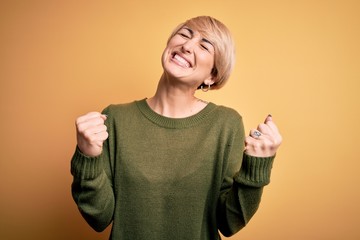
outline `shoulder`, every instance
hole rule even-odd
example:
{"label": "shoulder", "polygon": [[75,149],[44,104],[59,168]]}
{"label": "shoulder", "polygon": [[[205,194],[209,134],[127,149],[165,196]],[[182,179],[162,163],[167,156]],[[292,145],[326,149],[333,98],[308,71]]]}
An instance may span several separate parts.
{"label": "shoulder", "polygon": [[108,105],[104,110],[106,112],[112,112],[123,111],[129,109],[131,109],[134,105],[135,107],[135,102],[128,102],[128,103],[112,104]]}
{"label": "shoulder", "polygon": [[110,125],[110,123],[115,124],[115,122],[123,122],[130,121],[135,117],[133,116],[137,116],[139,112],[137,107],[136,100],[131,102],[116,104],[111,104],[104,108],[102,112],[103,114],[107,115],[107,121]]}
{"label": "shoulder", "polygon": [[134,101],[132,102],[123,103],[117,104],[111,104],[107,106],[107,107],[103,109],[103,113],[109,115],[117,115],[115,114],[131,111],[136,108],[136,101]]}
{"label": "shoulder", "polygon": [[218,134],[223,135],[223,139],[232,139],[238,137],[240,137],[240,141],[243,141],[243,137],[245,133],[244,124],[243,119],[239,112],[237,111],[233,108],[225,106],[220,105],[216,105],[211,123],[214,128],[218,130]]}
{"label": "shoulder", "polygon": [[221,105],[214,105],[216,106],[214,109],[213,114],[211,114],[211,117],[210,121],[212,125],[221,130],[221,132],[225,133],[244,132],[244,124],[243,119],[239,112],[237,111],[233,108]]}
{"label": "shoulder", "polygon": [[216,105],[216,114],[217,114],[219,118],[230,121],[242,121],[242,117],[240,113],[234,109],[233,108],[221,105]]}

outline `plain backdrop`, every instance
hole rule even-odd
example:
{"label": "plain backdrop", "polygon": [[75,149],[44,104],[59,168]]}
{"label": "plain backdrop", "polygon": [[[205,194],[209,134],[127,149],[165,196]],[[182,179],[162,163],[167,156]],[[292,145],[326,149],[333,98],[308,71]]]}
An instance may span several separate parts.
{"label": "plain backdrop", "polygon": [[231,238],[235,240],[310,239],[360,239],[359,143],[360,127],[359,91],[360,87],[360,2],[356,0],[305,0],[301,1],[269,0],[198,0],[166,1],[162,0],[106,1],[80,0],[31,0],[1,1],[0,6],[0,240],[30,239],[75,240],[82,239],[93,240],[108,239],[109,229],[102,233],[96,233],[84,221],[71,197],[70,187],[72,179],[70,172],[70,160],[76,146],[74,122],[76,117],[90,111],[100,111],[111,103],[122,103],[153,96],[162,71],[160,57],[170,33],[177,24],[197,15],[210,15],[222,21],[230,28],[236,41],[237,53],[235,69],[228,84],[221,90],[197,94],[200,98],[236,109],[244,117],[246,132],[258,125],[270,112],[280,128],[284,141],[276,157],[270,185],[265,188],[260,208],[248,226]]}

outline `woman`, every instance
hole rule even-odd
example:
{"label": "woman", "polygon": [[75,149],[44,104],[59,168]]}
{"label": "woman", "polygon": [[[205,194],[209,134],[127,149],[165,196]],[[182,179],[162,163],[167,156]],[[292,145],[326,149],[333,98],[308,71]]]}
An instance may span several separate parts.
{"label": "woman", "polygon": [[241,116],[235,110],[198,99],[194,95],[197,89],[205,91],[221,88],[226,82],[232,69],[234,58],[234,45],[228,29],[219,21],[211,17],[204,16],[191,19],[178,26],[171,35],[162,56],[163,73],[153,97],[125,104],[110,105],[102,113],[92,112],[80,117],[76,120],[77,134],[77,147],[72,159],[71,170],[74,177],[72,188],[73,197],[85,219],[97,231],[102,231],[112,222],[111,239],[190,239],[220,239],[219,231],[226,236],[231,236],[245,226],[256,211],[260,203],[263,187],[269,183],[272,164],[276,151],[281,142],[281,137],[274,122],[270,116],[246,137]]}

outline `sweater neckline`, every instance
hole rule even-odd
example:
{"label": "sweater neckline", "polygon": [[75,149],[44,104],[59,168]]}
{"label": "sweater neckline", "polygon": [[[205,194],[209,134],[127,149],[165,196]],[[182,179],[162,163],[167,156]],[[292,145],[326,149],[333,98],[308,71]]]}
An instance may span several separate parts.
{"label": "sweater neckline", "polygon": [[135,101],[137,106],[142,114],[148,119],[154,123],[162,127],[169,128],[185,128],[193,126],[205,120],[211,111],[212,112],[216,107],[215,103],[210,102],[200,111],[197,113],[188,117],[180,118],[176,118],[166,117],[157,113],[151,109],[146,100],[146,98],[144,98],[144,99],[136,101]]}

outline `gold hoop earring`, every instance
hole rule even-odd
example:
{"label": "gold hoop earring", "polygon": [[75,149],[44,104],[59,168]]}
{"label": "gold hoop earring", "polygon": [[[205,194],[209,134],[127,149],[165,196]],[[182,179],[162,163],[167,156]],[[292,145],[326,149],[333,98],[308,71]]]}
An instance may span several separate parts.
{"label": "gold hoop earring", "polygon": [[201,90],[204,92],[206,92],[210,90],[211,86],[210,84],[209,84],[207,89],[204,89],[202,84],[201,86]]}

